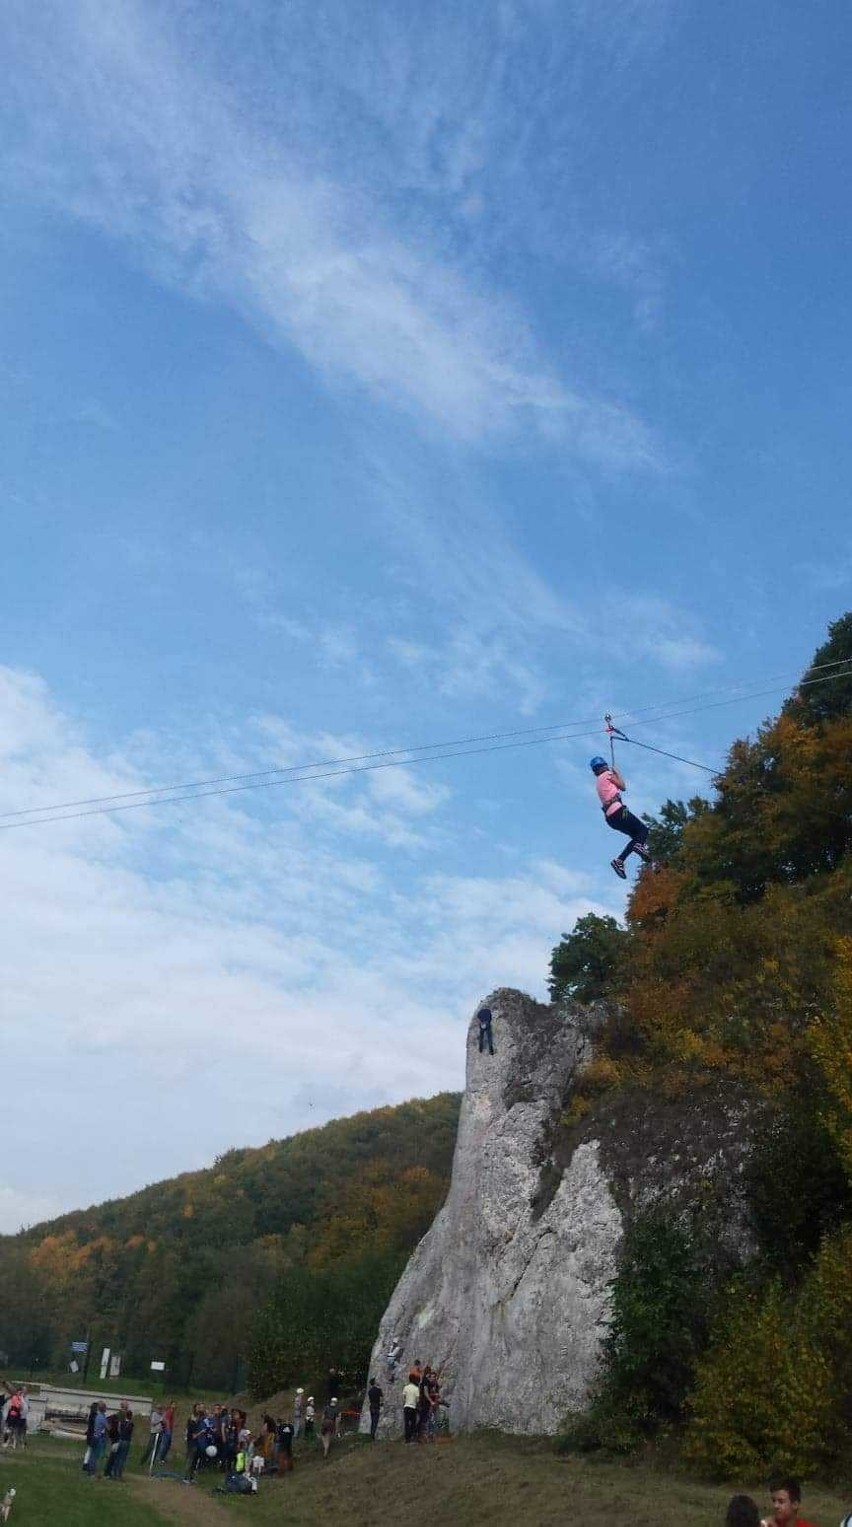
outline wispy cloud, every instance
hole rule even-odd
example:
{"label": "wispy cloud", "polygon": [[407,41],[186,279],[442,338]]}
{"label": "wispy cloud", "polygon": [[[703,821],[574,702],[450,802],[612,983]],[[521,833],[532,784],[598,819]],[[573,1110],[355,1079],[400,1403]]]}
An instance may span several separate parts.
{"label": "wispy cloud", "polygon": [[[90,0],[64,0],[39,7],[13,3],[7,16],[7,77],[16,98],[4,160],[18,187],[128,243],[135,257],[190,293],[227,302],[253,320],[271,341],[294,344],[313,366],[465,438],[532,424],[552,433],[579,457],[617,467],[654,466],[659,453],[646,427],[630,410],[557,373],[537,343],[522,313],[484,277],[474,278],[442,245],[439,219],[423,217],[414,232],[378,183],[355,185],[316,163],[335,108],[324,118],[315,103],[307,118],[317,142],[302,130],[297,152],[265,122],[261,109],[190,58],[187,18],[199,25],[205,9],[181,8],[167,21],[165,11],[122,0],[106,9]],[[459,161],[475,161],[476,151],[457,138],[443,173],[463,185]],[[391,89],[418,65],[386,58]]]}
{"label": "wispy cloud", "polygon": [[[7,907],[0,928],[4,1068],[19,1079],[21,1104],[20,1173],[8,1155],[0,1182],[0,1228],[16,1229],[22,1218],[110,1194],[211,1158],[219,1149],[308,1126],[333,1114],[460,1084],[463,1070],[463,1023],[473,1003],[494,984],[514,984],[542,993],[548,947],[595,899],[593,882],[558,865],[514,862],[508,875],[435,873],[434,832],[450,834],[453,800],[444,786],[402,770],[280,792],[271,800],[262,793],[0,833],[0,863]],[[103,763],[91,754],[79,726],[61,713],[37,677],[0,671],[0,809],[142,787],[176,767],[149,737]],[[268,717],[239,759],[245,768],[356,747],[357,738],[301,737]],[[114,1147],[100,1158],[78,1120],[95,1111]],[[42,1123],[47,1116],[66,1142],[60,1157]],[[225,734],[217,756],[234,758],[234,739]],[[39,1050],[38,1081],[31,1086],[34,1042]],[[51,1184],[31,1199],[30,1183]],[[151,1130],[152,1098],[156,1097],[157,1129]],[[375,855],[377,841],[392,852]]]}
{"label": "wispy cloud", "polygon": [[697,617],[685,607],[661,597],[621,592],[609,600],[606,606],[606,620],[619,628],[621,640],[634,656],[645,656],[676,675],[721,661],[721,653],[701,635]]}

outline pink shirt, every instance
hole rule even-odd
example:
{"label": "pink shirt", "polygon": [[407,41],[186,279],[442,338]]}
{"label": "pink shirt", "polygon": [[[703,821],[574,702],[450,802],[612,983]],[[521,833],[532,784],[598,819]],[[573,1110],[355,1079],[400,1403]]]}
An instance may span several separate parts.
{"label": "pink shirt", "polygon": [[598,795],[606,816],[610,815],[621,806],[619,789],[610,770],[606,770],[598,774],[595,781]]}

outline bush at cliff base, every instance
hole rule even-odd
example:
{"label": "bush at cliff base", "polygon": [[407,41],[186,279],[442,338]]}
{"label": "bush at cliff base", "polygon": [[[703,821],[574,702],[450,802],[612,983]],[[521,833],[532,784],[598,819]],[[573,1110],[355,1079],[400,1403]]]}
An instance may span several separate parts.
{"label": "bush at cliff base", "polygon": [[696,1385],[689,1404],[692,1418],[685,1445],[685,1460],[703,1473],[720,1476],[748,1475],[774,1467],[806,1475],[835,1461],[844,1445],[852,1387],[852,1229],[848,1228],[825,1240],[814,1263],[797,1292],[787,1290],[777,1277],[759,1291],[734,1284],[707,1353],[698,1366]]}
{"label": "bush at cliff base", "polygon": [[638,1216],[625,1235],[619,1270],[613,1283],[609,1330],[604,1343],[602,1372],[586,1414],[569,1421],[560,1446],[565,1450],[630,1453],[661,1429],[682,1420],[685,1399],[694,1376],[696,1355],[703,1342],[706,1324],[706,1288],[698,1246],[691,1227],[659,1207]]}

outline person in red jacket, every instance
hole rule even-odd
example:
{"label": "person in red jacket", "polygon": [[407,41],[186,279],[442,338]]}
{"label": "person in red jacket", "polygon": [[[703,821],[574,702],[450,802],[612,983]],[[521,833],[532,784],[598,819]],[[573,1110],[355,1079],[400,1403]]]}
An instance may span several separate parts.
{"label": "person in red jacket", "polygon": [[764,1527],[813,1527],[798,1515],[801,1502],[801,1485],[797,1478],[789,1476],[776,1479],[771,1487],[772,1515]]}

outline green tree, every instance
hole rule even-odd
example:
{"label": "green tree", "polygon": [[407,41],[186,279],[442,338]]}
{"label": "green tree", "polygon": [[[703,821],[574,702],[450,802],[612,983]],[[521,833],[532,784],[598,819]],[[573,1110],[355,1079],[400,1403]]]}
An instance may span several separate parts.
{"label": "green tree", "polygon": [[552,1001],[558,1001],[567,996],[585,1005],[612,995],[621,971],[629,937],[613,917],[589,913],[577,920],[571,934],[563,934],[561,942],[551,951],[549,988]]}
{"label": "green tree", "polygon": [[579,1447],[629,1453],[662,1425],[681,1421],[698,1357],[706,1337],[709,1293],[701,1250],[692,1229],[664,1208],[657,1208],[637,1217],[625,1236],[618,1273],[612,1285],[612,1302],[608,1333],[604,1345],[602,1372],[588,1414],[573,1431],[573,1440]]}
{"label": "green tree", "polygon": [[827,640],[816,652],[799,688],[785,704],[785,712],[803,724],[818,725],[852,712],[852,612],[848,612],[829,626]]}
{"label": "green tree", "polygon": [[708,802],[699,797],[693,797],[687,805],[682,801],[667,800],[661,807],[657,816],[645,814],[644,819],[650,828],[649,846],[653,860],[658,865],[668,865],[676,860],[687,824],[708,809]]}

